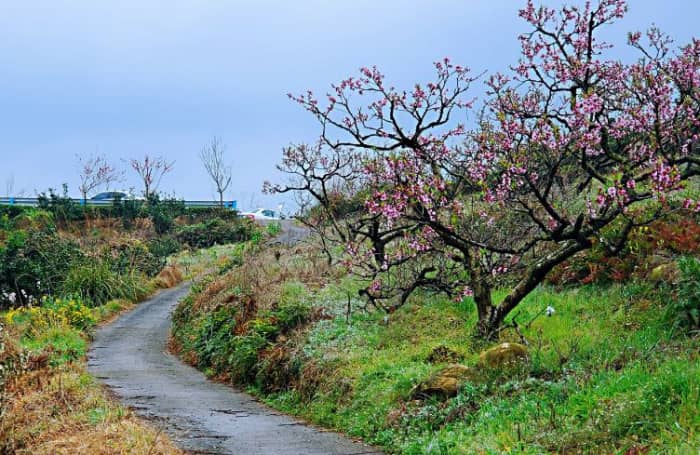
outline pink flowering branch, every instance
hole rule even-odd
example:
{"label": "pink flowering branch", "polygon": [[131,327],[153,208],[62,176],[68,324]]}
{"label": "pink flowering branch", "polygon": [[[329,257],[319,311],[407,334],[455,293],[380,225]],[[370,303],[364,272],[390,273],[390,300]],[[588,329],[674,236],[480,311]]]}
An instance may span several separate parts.
{"label": "pink flowering branch", "polygon": [[[479,314],[478,333],[493,337],[511,312],[558,265],[602,239],[609,252],[618,253],[633,229],[676,210],[694,210],[700,203],[689,199],[678,201],[677,192],[700,173],[700,43],[697,39],[678,49],[657,29],[651,28],[644,39],[639,32],[629,34],[629,43],[640,51],[639,59],[629,63],[605,57],[612,45],[600,40],[600,32],[623,17],[628,8],[624,0],[599,0],[578,6],[538,7],[530,0],[519,13],[531,29],[519,38],[522,50],[519,62],[507,73],[488,76],[486,109],[477,116],[478,126],[469,132],[455,118],[472,112],[473,102],[466,94],[474,79],[466,69],[447,60],[436,63],[436,81],[402,90],[389,86],[378,68],[363,68],[359,77],[342,80],[321,103],[311,92],[292,97],[319,121],[321,154],[357,153],[359,157],[341,180],[361,183],[350,193],[357,202],[354,213],[326,220],[324,226],[343,225],[347,248],[346,263],[369,283],[363,294],[378,307],[390,310],[402,304],[418,289],[473,298]],[[336,178],[334,160],[315,158],[312,167],[296,156],[285,162],[309,178],[319,170]],[[326,195],[315,190],[326,180],[310,178],[310,184],[289,187],[311,196],[323,206]],[[505,285],[504,275],[516,283],[499,303],[492,300],[492,288]]]}

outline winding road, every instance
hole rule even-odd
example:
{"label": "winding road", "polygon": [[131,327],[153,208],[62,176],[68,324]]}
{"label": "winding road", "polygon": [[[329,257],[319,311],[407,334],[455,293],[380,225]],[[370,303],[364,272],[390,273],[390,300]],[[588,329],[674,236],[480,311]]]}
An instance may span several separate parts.
{"label": "winding road", "polygon": [[188,285],[164,291],[98,330],[88,356],[88,370],[109,387],[123,403],[164,430],[182,449],[191,453],[211,454],[280,455],[292,454],[345,455],[380,454],[377,450],[369,446],[351,441],[337,434],[312,428],[299,421],[270,409],[246,394],[238,392],[224,385],[209,381],[201,372],[184,364],[167,352],[166,346],[171,322],[170,315],[179,300],[188,293]]}

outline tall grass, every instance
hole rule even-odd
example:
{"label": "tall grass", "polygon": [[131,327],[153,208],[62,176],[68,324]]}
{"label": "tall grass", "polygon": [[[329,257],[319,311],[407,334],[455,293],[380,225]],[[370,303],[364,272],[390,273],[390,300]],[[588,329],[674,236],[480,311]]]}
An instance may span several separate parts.
{"label": "tall grass", "polygon": [[64,280],[61,291],[65,295],[75,295],[91,302],[95,307],[115,299],[125,299],[137,301],[149,293],[149,287],[144,276],[135,271],[120,273],[114,271],[110,263],[105,260],[94,259],[85,261],[71,268]]}

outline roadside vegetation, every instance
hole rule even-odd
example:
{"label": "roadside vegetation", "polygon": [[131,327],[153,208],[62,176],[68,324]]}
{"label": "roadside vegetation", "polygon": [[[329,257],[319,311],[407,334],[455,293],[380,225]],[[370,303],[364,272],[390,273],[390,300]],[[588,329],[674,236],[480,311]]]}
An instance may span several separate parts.
{"label": "roadside vegetation", "polygon": [[[390,316],[367,305],[357,294],[364,284],[341,265],[329,266],[319,244],[269,248],[247,244],[237,246],[219,272],[198,284],[175,311],[172,347],[181,357],[213,378],[249,390],[274,407],[378,445],[390,453],[424,454],[481,453],[691,453],[700,445],[700,374],[698,308],[700,289],[700,245],[692,240],[700,229],[699,219],[690,217],[633,232],[631,246],[620,257],[606,258],[599,248],[557,268],[548,282],[530,295],[515,316],[518,321],[493,341],[481,340],[470,331],[477,317],[471,296],[457,302],[435,293],[421,292]],[[526,355],[493,360],[485,352],[506,342],[525,346]],[[506,293],[496,290],[494,299]]]}
{"label": "roadside vegetation", "polygon": [[[290,97],[320,124],[314,143],[298,143],[285,148],[278,168],[288,180],[265,185],[269,192],[297,196],[301,220],[314,234],[312,243],[290,249],[243,249],[231,259],[238,266],[196,286],[175,312],[172,346],[182,357],[211,376],[249,390],[277,408],[374,443],[393,453],[420,454],[495,453],[696,453],[700,444],[699,315],[700,257],[700,39],[677,45],[659,29],[629,33],[627,43],[636,57],[619,60],[603,39],[628,10],[625,0],[602,0],[551,8],[526,0],[519,13],[529,30],[518,38],[522,54],[506,73],[478,75],[447,57],[436,62],[433,80],[397,89],[377,67],[366,67],[317,96],[310,90]],[[469,88],[478,82],[487,85],[483,99],[475,100]],[[469,129],[458,119],[474,119]]]}
{"label": "roadside vegetation", "polygon": [[223,253],[236,246],[222,245],[200,252],[201,247],[257,238],[261,235],[253,225],[224,211],[186,212],[172,202],[162,203],[156,199],[141,205],[131,214],[120,202],[113,207],[92,208],[80,206],[54,194],[45,201],[43,209],[0,207],[0,323],[0,453],[85,453],[180,453],[165,434],[117,403],[86,369],[86,355],[92,331],[158,290],[172,287],[205,271],[221,266]]}

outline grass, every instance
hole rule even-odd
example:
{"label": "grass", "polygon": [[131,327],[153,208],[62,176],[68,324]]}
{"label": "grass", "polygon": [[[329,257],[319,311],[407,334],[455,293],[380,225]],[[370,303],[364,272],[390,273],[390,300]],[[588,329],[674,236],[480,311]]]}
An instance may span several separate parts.
{"label": "grass", "polygon": [[[584,453],[696,453],[700,443],[700,340],[674,324],[669,304],[675,299],[675,289],[641,282],[618,285],[555,289],[543,286],[532,293],[514,314],[529,345],[529,362],[520,370],[489,372],[483,379],[465,383],[455,398],[415,400],[410,393],[414,386],[446,365],[433,357],[434,352],[448,352],[461,363],[476,368],[479,354],[491,345],[475,340],[470,333],[476,317],[472,301],[455,302],[425,293],[391,315],[363,311],[355,296],[358,284],[338,271],[322,266],[314,252],[298,250],[293,253],[265,250],[243,255],[244,266],[203,283],[177,309],[174,326],[175,345],[185,359],[220,379],[234,382],[281,410],[380,446],[389,453],[417,454]],[[280,304],[313,303],[312,316],[285,331],[270,332],[268,326],[277,324]],[[235,363],[219,362],[242,337],[259,336],[246,375],[235,374]],[[513,330],[503,332],[500,341],[522,341]],[[542,314],[548,305],[556,310],[550,318]]]}
{"label": "grass", "polygon": [[[612,453],[638,446],[652,448],[654,453],[689,453],[692,447],[700,447],[700,367],[696,340],[672,336],[659,301],[647,302],[631,293],[631,287],[590,288],[559,292],[541,289],[529,297],[522,310],[523,321],[537,314],[542,306],[551,305],[558,310],[554,317],[536,319],[524,335],[531,340],[531,362],[526,375],[466,386],[458,396],[448,401],[414,402],[408,393],[416,383],[440,367],[425,361],[434,346],[444,345],[464,355],[466,364],[475,364],[478,353],[484,346],[474,342],[464,329],[474,321],[470,301],[460,305],[434,298],[420,300],[396,313],[384,327],[375,315],[359,315],[349,324],[339,318],[319,323],[311,329],[303,346],[310,362],[333,363],[333,374],[310,400],[303,400],[295,390],[264,396],[267,402],[286,411],[298,414],[316,423],[345,431],[399,453],[566,453],[585,452]],[[352,394],[338,393],[348,384]]]}
{"label": "grass", "polygon": [[0,428],[3,436],[0,441],[0,450],[4,453],[33,454],[121,454],[125,453],[146,454],[174,454],[181,453],[165,436],[139,419],[130,411],[117,404],[92,377],[85,372],[83,364],[69,363],[56,368],[42,368],[24,375],[12,385],[13,398],[5,412]]}
{"label": "grass", "polygon": [[78,300],[47,300],[43,306],[4,314],[3,322],[7,323],[0,335],[0,363],[4,368],[2,372],[2,407],[0,417],[0,453],[37,454],[176,454],[181,453],[166,436],[137,417],[110,397],[104,388],[87,373],[85,361],[90,331],[96,323],[103,323],[135,305],[129,300],[115,300],[91,309]]}
{"label": "grass", "polygon": [[[0,405],[0,453],[53,454],[112,454],[174,454],[181,453],[166,436],[137,417],[110,397],[104,388],[87,373],[85,361],[91,332],[95,325],[109,322],[122,312],[134,307],[133,301],[125,299],[112,300],[92,308],[78,298],[47,298],[38,306],[9,311],[2,316],[0,351],[0,383],[2,394]],[[175,285],[182,279],[181,273],[171,266],[165,272],[149,282],[139,285],[150,290]]]}

